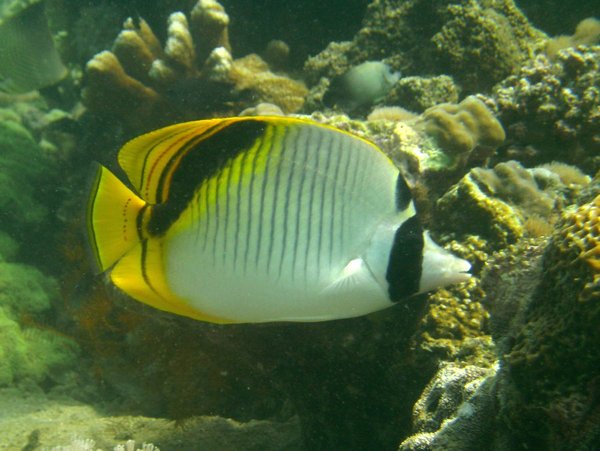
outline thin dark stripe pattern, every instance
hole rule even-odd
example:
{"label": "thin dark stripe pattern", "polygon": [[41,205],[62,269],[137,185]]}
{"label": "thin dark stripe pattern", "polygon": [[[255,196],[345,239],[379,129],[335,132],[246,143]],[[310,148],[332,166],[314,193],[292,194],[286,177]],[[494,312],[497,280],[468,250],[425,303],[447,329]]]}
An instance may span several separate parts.
{"label": "thin dark stripe pattern", "polygon": [[320,148],[322,144],[322,134],[320,133],[311,126],[310,129],[309,140],[310,144],[308,148],[314,159],[314,166],[310,166],[308,171],[312,176],[308,196],[307,213],[306,224],[307,228],[306,235],[306,242],[305,246],[303,271],[305,280],[306,281],[308,277],[308,268],[311,244],[313,237],[313,217],[314,195],[316,185],[318,169]]}
{"label": "thin dark stripe pattern", "polygon": [[[251,236],[253,225],[253,209],[252,209],[254,201],[254,186],[256,177],[257,165],[257,161],[261,152],[269,150],[264,148],[266,143],[263,136],[260,140],[254,151],[252,151],[252,161],[247,164],[251,165],[249,185],[247,193],[248,195],[248,206],[246,230],[246,234],[245,241],[246,245],[244,255],[243,275],[245,275],[247,271],[248,260],[251,248]],[[260,228],[259,233],[260,235]]]}
{"label": "thin dark stripe pattern", "polygon": [[[327,175],[328,175],[331,160],[332,144],[332,133],[321,133],[325,137],[319,150],[319,155],[321,158],[325,157],[325,164],[322,170],[321,183],[321,189],[319,205],[319,214],[317,232],[318,230],[316,253],[316,274],[319,279],[321,272],[322,241],[323,239],[324,227],[324,218],[326,202],[326,192],[329,183]],[[331,206],[328,205],[328,211]]]}
{"label": "thin dark stripe pattern", "polygon": [[[270,229],[268,233],[265,229],[261,229],[259,236],[265,235],[268,238],[267,249],[266,273],[270,273],[273,250],[275,239],[277,234],[276,221],[276,216],[278,209],[278,203],[277,203],[280,186],[282,167],[282,157],[287,147],[286,139],[280,145],[280,153],[277,164],[274,184],[272,190],[272,199],[271,213],[269,221],[269,225]],[[265,183],[263,183],[263,193],[261,193],[261,225],[262,223],[262,206],[263,208],[266,189],[266,181],[268,174],[265,170]],[[278,139],[281,132],[276,127],[272,144]],[[270,158],[273,150],[272,147],[266,165],[270,165]],[[285,134],[288,130],[283,130]],[[257,261],[258,259],[258,251],[257,253]]]}
{"label": "thin dark stripe pattern", "polygon": [[348,222],[346,219],[346,203],[350,202],[351,195],[350,194],[354,186],[348,184],[348,179],[350,172],[350,165],[353,155],[351,147],[345,148],[345,140],[340,139],[339,155],[340,161],[343,159],[345,163],[340,163],[344,168],[341,183],[342,188],[343,186],[342,195],[340,201],[339,224],[339,231],[338,246],[340,251],[344,249],[345,243],[346,229]]}
{"label": "thin dark stripe pattern", "polygon": [[241,210],[242,190],[243,186],[244,170],[246,162],[249,152],[244,152],[239,164],[240,166],[240,175],[238,181],[237,191],[235,231],[234,238],[233,266],[234,270],[237,266],[237,260],[238,252],[241,246],[240,233]]}
{"label": "thin dark stripe pattern", "polygon": [[[277,141],[280,132],[278,127],[273,127],[273,134],[268,149],[264,149],[266,153],[265,157],[264,170],[262,176],[263,178],[260,193],[259,218],[258,234],[257,239],[255,261],[255,265],[258,269],[262,246],[262,238],[264,234],[269,240],[268,244],[269,248],[272,246],[273,237],[272,236],[274,230],[273,221],[271,221],[271,229],[269,233],[266,232],[265,227],[264,215],[265,209],[265,200],[267,189],[272,156],[273,150],[273,146]],[[280,166],[278,165],[277,172],[276,191],[279,177]],[[270,254],[269,252],[267,263],[267,273],[270,263]],[[274,213],[275,207],[275,203],[271,209]]]}
{"label": "thin dark stripe pattern", "polygon": [[334,232],[334,228],[336,216],[336,208],[339,203],[336,196],[337,194],[337,186],[342,181],[338,180],[343,157],[346,153],[342,152],[341,141],[339,135],[335,134],[332,138],[332,142],[330,152],[330,156],[335,159],[335,166],[333,178],[331,185],[331,194],[329,203],[330,207],[330,215],[328,235],[329,242],[328,249],[328,264],[331,269],[333,262],[333,248],[335,235]]}
{"label": "thin dark stripe pattern", "polygon": [[[297,142],[298,135],[295,129],[287,129],[284,140],[282,145],[284,149],[291,149],[292,154],[288,160],[284,159],[282,154],[279,163],[280,168],[284,161],[289,161],[289,176],[286,185],[284,200],[283,213],[282,242],[281,252],[279,262],[278,280],[281,276],[282,270],[288,242],[287,232],[288,228],[288,222],[290,214],[290,200],[291,192],[294,181],[294,173],[296,157],[297,155],[299,146]],[[275,218],[273,212],[271,220],[272,224],[274,224]],[[271,255],[272,247],[269,250],[269,255]]]}
{"label": "thin dark stripe pattern", "polygon": [[[294,232],[294,241],[292,257],[292,263],[291,276],[293,281],[295,277],[298,249],[300,238],[300,225],[302,205],[302,201],[304,190],[305,178],[308,155],[308,150],[301,152],[303,157],[302,164],[293,165],[294,173],[299,173],[299,180],[297,190],[297,207],[295,212],[296,218]],[[307,149],[306,137],[305,134],[306,129],[301,129],[295,144],[297,147],[303,150]]]}
{"label": "thin dark stripe pattern", "polygon": [[229,234],[229,220],[230,216],[231,196],[231,183],[233,171],[234,163],[235,159],[228,164],[226,168],[228,171],[226,183],[225,200],[225,212],[223,232],[224,234],[223,247],[222,264],[225,265],[228,253],[227,250],[227,245],[228,243],[227,238]]}

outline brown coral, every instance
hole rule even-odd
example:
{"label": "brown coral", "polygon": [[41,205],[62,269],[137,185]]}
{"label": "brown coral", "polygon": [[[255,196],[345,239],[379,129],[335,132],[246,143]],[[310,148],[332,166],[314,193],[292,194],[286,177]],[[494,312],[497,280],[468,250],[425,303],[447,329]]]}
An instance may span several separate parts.
{"label": "brown coral", "polygon": [[574,211],[564,215],[563,227],[554,240],[557,252],[561,258],[554,263],[553,269],[571,273],[577,270],[577,277],[582,280],[583,285],[578,295],[579,301],[600,300],[600,194],[591,202],[580,207]]}
{"label": "brown coral", "polygon": [[268,65],[258,56],[253,54],[237,60],[231,57],[227,26],[230,21],[222,6],[214,0],[199,0],[192,11],[190,20],[181,12],[172,13],[168,19],[167,39],[163,49],[153,32],[144,20],[127,19],[110,52],[105,51],[98,54],[86,65],[86,83],[83,94],[84,103],[90,111],[110,116],[118,120],[133,132],[139,132],[172,122],[207,116],[236,114],[243,109],[261,102],[275,103],[287,113],[295,112],[302,107],[307,91],[303,84],[281,75],[272,74]]}
{"label": "brown coral", "polygon": [[499,146],[505,139],[504,131],[501,125],[484,103],[475,97],[470,95],[458,104],[445,103],[427,109],[418,123],[426,133],[434,137],[442,149],[447,153],[455,156],[468,154],[477,146],[485,146],[493,149]]}

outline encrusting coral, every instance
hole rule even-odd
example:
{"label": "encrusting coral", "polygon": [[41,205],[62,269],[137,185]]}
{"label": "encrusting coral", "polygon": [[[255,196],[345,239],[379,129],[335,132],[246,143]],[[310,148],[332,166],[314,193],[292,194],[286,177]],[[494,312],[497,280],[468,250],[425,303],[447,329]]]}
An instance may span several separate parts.
{"label": "encrusting coral", "polygon": [[465,160],[471,151],[478,147],[489,148],[492,152],[505,140],[505,134],[502,126],[482,101],[473,96],[469,96],[458,104],[445,103],[428,108],[420,117],[415,126],[422,129],[427,134],[435,139],[440,148],[448,157],[450,161],[447,166],[453,166]]}
{"label": "encrusting coral", "polygon": [[[541,281],[525,305],[511,315],[515,319],[506,333],[510,338],[504,341],[503,353],[507,372],[499,395],[501,410],[499,414],[507,423],[514,441],[529,447],[546,448],[551,445],[561,449],[592,449],[600,437],[598,422],[600,415],[596,394],[600,363],[598,353],[589,351],[600,347],[600,335],[597,325],[600,318],[600,229],[598,218],[600,214],[600,197],[596,188],[596,197],[589,202],[565,211],[544,251],[539,272]],[[493,303],[503,303],[502,298],[494,298]]]}
{"label": "encrusting coral", "polygon": [[415,404],[413,411],[413,428],[416,433],[403,441],[399,447],[399,451],[407,451],[479,449],[486,449],[489,444],[488,429],[492,419],[494,401],[492,397],[494,368],[487,368],[470,365],[461,365],[450,363],[444,363]]}
{"label": "encrusting coral", "polygon": [[424,77],[410,76],[401,78],[392,88],[384,100],[385,105],[399,105],[414,112],[421,113],[427,109],[443,103],[457,103],[459,99],[459,89],[450,77],[446,75],[440,75],[433,77]]}
{"label": "encrusting coral", "polygon": [[[437,203],[434,213],[433,228],[460,235],[475,235],[484,238],[491,249],[499,249],[515,242],[526,233],[525,223],[528,218],[536,218],[550,225],[555,222],[557,209],[561,205],[570,205],[585,184],[589,183],[589,178],[582,176],[576,184],[565,184],[558,173],[552,171],[552,166],[524,169],[516,160],[504,163],[500,163],[492,169],[474,168],[446,193]],[[563,168],[559,166],[558,172]]]}
{"label": "encrusting coral", "polygon": [[87,63],[85,87],[82,94],[84,103],[90,111],[116,117],[134,131],[146,130],[170,122],[211,115],[220,110],[221,114],[236,114],[243,109],[261,102],[275,103],[288,114],[302,108],[307,91],[302,83],[272,72],[267,64],[259,56],[254,54],[238,59],[232,59],[227,29],[229,18],[221,5],[213,0],[199,0],[192,10],[190,20],[181,12],[172,13],[168,19],[167,39],[164,48],[144,19],[127,19],[111,50],[100,52]]}
{"label": "encrusting coral", "polygon": [[600,46],[580,47],[561,49],[551,61],[544,53],[538,55],[495,87],[492,96],[496,104],[500,120],[505,126],[508,144],[496,158],[505,159],[517,159],[528,166],[556,160],[576,165],[585,171],[592,174],[600,168],[600,83]]}

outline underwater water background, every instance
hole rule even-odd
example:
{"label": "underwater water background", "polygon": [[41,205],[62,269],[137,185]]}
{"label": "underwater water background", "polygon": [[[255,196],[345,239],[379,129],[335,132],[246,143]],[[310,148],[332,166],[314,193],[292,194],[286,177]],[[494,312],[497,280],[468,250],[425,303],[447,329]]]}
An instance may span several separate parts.
{"label": "underwater water background", "polygon": [[[244,1],[182,0],[153,1],[0,0],[0,450],[451,450],[600,449],[600,247],[600,21],[597,1],[451,0]],[[313,323],[212,324],[160,311],[129,298],[95,270],[85,217],[98,162],[125,180],[117,159],[119,149],[131,138],[182,121],[239,116],[302,116],[374,142],[396,164],[411,190],[419,218],[435,242],[471,264],[471,280],[398,301],[393,307],[361,317]]]}

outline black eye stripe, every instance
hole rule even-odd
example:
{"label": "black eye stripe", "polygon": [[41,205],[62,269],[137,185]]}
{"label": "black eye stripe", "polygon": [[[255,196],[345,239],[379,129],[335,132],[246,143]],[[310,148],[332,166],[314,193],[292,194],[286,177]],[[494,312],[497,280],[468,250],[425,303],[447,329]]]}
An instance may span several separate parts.
{"label": "black eye stripe", "polygon": [[424,243],[423,232],[420,222],[416,216],[412,216],[401,225],[396,231],[389,259],[386,275],[386,279],[389,285],[388,292],[392,301],[396,302],[418,292],[422,272],[423,252]]}

